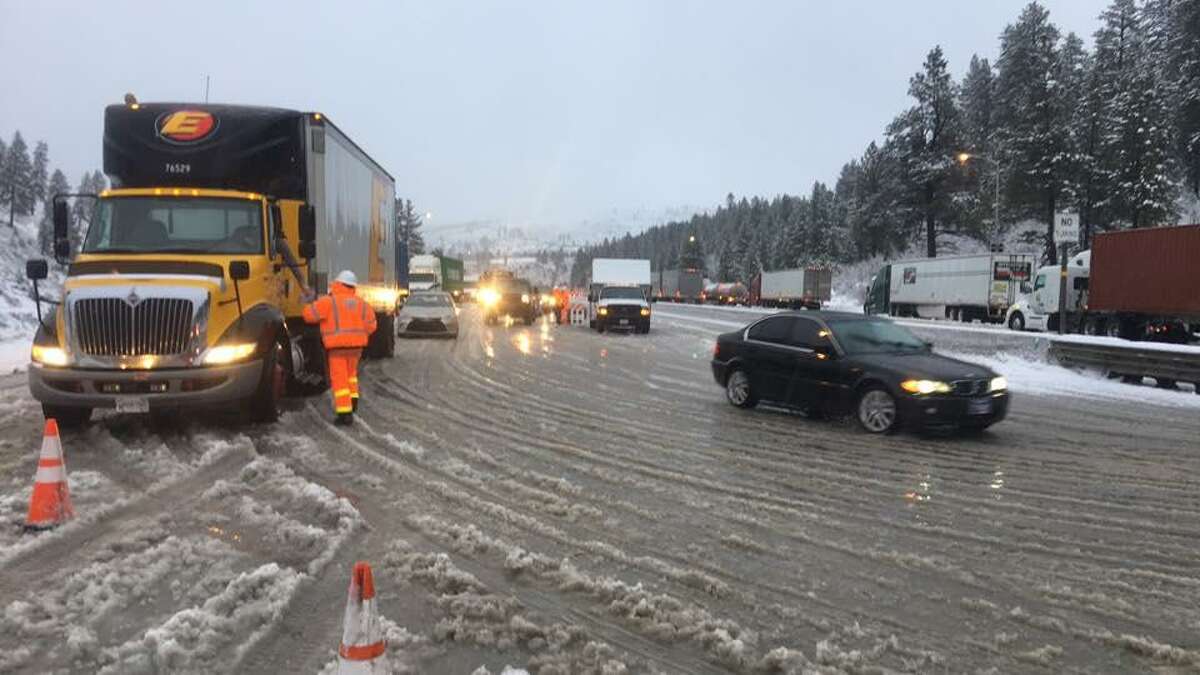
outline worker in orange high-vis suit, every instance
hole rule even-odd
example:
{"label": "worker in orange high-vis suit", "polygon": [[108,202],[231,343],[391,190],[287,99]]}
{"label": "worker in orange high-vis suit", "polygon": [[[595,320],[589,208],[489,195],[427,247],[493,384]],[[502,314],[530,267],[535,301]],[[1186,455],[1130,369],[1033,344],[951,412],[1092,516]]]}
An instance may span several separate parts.
{"label": "worker in orange high-vis suit", "polygon": [[342,425],[351,424],[357,407],[359,392],[357,369],[362,350],[377,327],[374,311],[367,302],[356,296],[357,279],[353,272],[347,270],[339,273],[331,285],[329,294],[320,296],[306,305],[303,311],[304,321],[320,325],[322,340],[327,353],[328,372],[337,424]]}

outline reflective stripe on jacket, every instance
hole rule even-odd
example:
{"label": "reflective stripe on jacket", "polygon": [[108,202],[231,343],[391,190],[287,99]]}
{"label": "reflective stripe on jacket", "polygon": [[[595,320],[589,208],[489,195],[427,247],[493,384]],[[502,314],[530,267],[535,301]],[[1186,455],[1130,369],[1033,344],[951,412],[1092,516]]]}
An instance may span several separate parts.
{"label": "reflective stripe on jacket", "polygon": [[354,288],[336,282],[332,285],[330,294],[321,296],[304,307],[303,317],[306,322],[320,325],[323,344],[326,349],[353,348],[365,347],[368,343],[369,336],[375,331],[377,326],[374,312],[368,303],[356,296]]}

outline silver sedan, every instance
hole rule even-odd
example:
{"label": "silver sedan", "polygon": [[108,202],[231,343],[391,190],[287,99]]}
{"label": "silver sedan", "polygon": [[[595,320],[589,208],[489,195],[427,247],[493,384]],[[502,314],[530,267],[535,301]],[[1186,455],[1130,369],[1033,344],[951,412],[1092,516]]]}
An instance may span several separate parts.
{"label": "silver sedan", "polygon": [[436,291],[413,293],[398,314],[396,322],[398,335],[404,337],[441,336],[457,338],[459,330],[458,311],[449,293]]}

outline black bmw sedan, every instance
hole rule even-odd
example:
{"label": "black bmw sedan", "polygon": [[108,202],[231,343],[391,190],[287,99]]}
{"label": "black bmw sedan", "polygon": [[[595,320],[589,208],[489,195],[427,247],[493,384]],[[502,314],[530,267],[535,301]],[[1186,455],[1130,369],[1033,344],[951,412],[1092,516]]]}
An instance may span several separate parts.
{"label": "black bmw sedan", "polygon": [[1006,380],[988,368],[933,353],[931,347],[905,328],[886,318],[845,313],[804,311],[777,314],[761,319],[741,330],[719,336],[712,360],[713,375],[732,405],[748,409],[761,401],[801,409],[813,414],[853,414],[868,433],[887,433],[899,427],[983,429],[1005,418],[1010,399]]}

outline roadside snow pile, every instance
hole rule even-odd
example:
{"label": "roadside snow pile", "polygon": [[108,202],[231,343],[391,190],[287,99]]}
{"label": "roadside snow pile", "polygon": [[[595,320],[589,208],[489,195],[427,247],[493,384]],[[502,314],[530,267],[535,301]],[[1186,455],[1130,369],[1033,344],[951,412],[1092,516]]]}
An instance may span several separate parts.
{"label": "roadside snow pile", "polygon": [[944,355],[984,365],[1005,376],[1012,391],[1020,393],[1096,398],[1117,401],[1132,401],[1184,408],[1200,408],[1200,397],[1192,393],[1132,385],[1108,379],[1098,373],[1076,371],[1040,361],[1002,354],[987,356],[974,353],[968,354],[949,353],[939,350]]}

